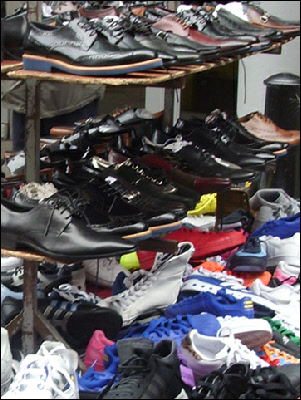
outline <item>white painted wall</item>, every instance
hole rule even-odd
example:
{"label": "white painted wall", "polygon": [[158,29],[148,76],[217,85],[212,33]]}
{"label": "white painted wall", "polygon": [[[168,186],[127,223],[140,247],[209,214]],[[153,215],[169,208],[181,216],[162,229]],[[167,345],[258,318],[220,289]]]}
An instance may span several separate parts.
{"label": "white painted wall", "polygon": [[[260,54],[249,57],[239,62],[238,86],[237,105],[237,115],[240,117],[254,111],[258,111],[264,114],[265,108],[265,101],[266,87],[263,81],[270,76],[280,73],[285,72],[291,73],[300,76],[300,36],[285,44],[282,48],[281,55],[271,54]],[[271,15],[284,19],[291,20],[300,20],[300,1],[258,1],[257,4]],[[245,64],[246,72],[246,86],[244,82],[245,77],[244,72],[243,63]]]}

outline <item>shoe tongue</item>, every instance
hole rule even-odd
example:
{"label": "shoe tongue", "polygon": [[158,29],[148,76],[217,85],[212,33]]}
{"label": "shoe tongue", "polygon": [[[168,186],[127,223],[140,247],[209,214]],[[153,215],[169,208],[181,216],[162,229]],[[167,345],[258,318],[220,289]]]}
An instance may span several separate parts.
{"label": "shoe tongue", "polygon": [[125,339],[117,342],[118,350],[118,355],[120,364],[124,363],[124,362],[130,358],[135,354],[146,359],[150,358],[153,352],[154,345],[153,341],[147,338],[137,338],[133,339]]}

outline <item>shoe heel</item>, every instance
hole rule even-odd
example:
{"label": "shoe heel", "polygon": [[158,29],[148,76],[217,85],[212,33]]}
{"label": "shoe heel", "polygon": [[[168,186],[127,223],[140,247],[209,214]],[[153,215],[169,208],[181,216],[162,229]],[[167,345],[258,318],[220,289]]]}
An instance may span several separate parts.
{"label": "shoe heel", "polygon": [[52,64],[47,61],[48,62],[41,60],[34,60],[29,58],[23,57],[23,69],[26,70],[33,70],[38,71],[51,72],[52,66]]}

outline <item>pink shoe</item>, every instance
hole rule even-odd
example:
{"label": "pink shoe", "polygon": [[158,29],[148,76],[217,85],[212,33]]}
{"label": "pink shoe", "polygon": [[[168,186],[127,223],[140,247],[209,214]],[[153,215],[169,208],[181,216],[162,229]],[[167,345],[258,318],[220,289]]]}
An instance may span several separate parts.
{"label": "pink shoe", "polygon": [[291,286],[295,284],[297,280],[297,278],[293,276],[289,276],[285,274],[280,270],[282,269],[276,269],[273,277],[277,279],[283,284],[291,285]]}
{"label": "pink shoe", "polygon": [[104,350],[106,346],[110,346],[115,344],[115,342],[111,340],[107,339],[105,335],[102,330],[95,330],[93,335],[90,340],[85,353],[84,363],[87,368],[94,364],[95,371],[104,371],[105,369],[103,361]]}

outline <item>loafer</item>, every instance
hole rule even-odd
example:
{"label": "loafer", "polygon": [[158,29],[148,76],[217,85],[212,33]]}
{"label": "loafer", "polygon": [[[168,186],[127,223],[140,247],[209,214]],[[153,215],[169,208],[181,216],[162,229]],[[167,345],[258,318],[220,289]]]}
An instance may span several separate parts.
{"label": "loafer", "polygon": [[122,75],[130,72],[146,70],[152,68],[162,66],[162,59],[158,58],[156,53],[148,49],[125,50],[123,51],[116,46],[111,45],[103,34],[99,32],[92,22],[75,19],[66,25],[60,26],[50,26],[36,22],[30,22],[24,45],[25,54],[23,54],[23,66],[25,70],[36,70],[50,72],[54,69],[77,75],[93,75],[97,76],[116,75]]}
{"label": "loafer", "polygon": [[9,250],[26,251],[32,252],[52,258],[56,260],[69,261],[79,261],[87,259],[94,259],[125,254],[137,250],[136,245],[132,242],[113,235],[98,233],[89,228],[80,216],[79,209],[71,205],[69,199],[64,199],[61,197],[46,199],[30,210],[27,208],[3,198],[1,200],[1,243],[2,247]]}

